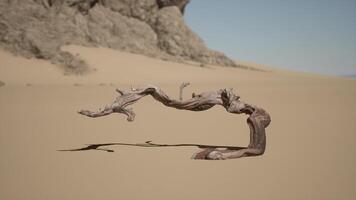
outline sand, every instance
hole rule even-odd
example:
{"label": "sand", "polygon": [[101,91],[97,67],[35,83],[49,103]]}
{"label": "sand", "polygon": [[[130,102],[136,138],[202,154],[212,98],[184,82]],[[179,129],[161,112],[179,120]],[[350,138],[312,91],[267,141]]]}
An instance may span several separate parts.
{"label": "sand", "polygon": [[[0,199],[47,199],[56,200],[101,199],[111,200],[165,199],[173,200],[188,199],[223,200],[250,199],[356,199],[356,79],[332,77],[270,69],[268,73],[264,72],[210,66],[206,68],[157,60],[146,57],[99,48],[88,48],[71,46],[65,48],[86,60],[97,71],[84,76],[66,76],[61,69],[45,61],[21,58],[0,51],[0,80],[6,83],[0,90]],[[91,119],[75,113],[81,109],[96,109],[112,101],[116,95],[113,89],[148,84],[157,84],[170,95],[177,97],[180,83],[188,80],[193,84],[184,91],[186,99],[192,93],[228,87],[234,88],[244,101],[263,107],[271,114],[272,122],[267,129],[267,149],[264,156],[222,161],[192,161],[190,157],[197,149],[193,147],[167,148],[113,147],[114,153],[97,151],[75,152],[60,152],[56,150],[79,147],[89,143],[122,142],[137,143],[149,140],[159,143],[196,143],[222,145],[248,145],[249,137],[246,116],[229,114],[220,106],[204,112],[181,111],[165,107],[148,96],[134,106],[137,120],[129,124],[122,115],[111,115],[103,118]]]}

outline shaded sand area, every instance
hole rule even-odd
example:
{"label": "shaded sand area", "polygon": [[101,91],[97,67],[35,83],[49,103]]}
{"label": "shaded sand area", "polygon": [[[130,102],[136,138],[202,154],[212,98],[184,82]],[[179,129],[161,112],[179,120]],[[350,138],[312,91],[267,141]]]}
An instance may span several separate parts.
{"label": "shaded sand area", "polygon": [[[5,83],[0,89],[0,199],[51,199],[55,200],[102,199],[108,200],[121,199],[135,200],[142,199],[203,199],[207,200],[266,199],[356,199],[356,94],[356,80],[352,79],[329,77],[275,70],[264,72],[214,67],[205,68],[162,61],[140,56],[108,50],[77,47],[65,48],[88,61],[98,71],[84,76],[65,76],[60,69],[44,61],[23,59],[0,51],[0,80]],[[112,101],[116,95],[114,89],[147,84],[157,84],[171,96],[178,97],[178,86],[185,81],[189,81],[193,84],[185,89],[185,99],[193,92],[200,92],[228,87],[233,87],[244,101],[263,107],[271,114],[272,122],[267,129],[267,148],[264,156],[222,161],[205,161],[191,160],[190,156],[199,149],[192,147],[151,148],[129,147],[113,147],[114,153],[98,151],[72,152],[60,152],[56,150],[81,147],[85,144],[113,142],[140,143],[149,140],[158,143],[195,143],[221,145],[248,145],[249,132],[246,122],[246,116],[229,114],[220,106],[204,112],[181,111],[165,107],[148,97],[134,105],[136,120],[130,124],[123,116],[115,115],[94,119],[87,118],[76,113],[80,109],[97,109]]]}

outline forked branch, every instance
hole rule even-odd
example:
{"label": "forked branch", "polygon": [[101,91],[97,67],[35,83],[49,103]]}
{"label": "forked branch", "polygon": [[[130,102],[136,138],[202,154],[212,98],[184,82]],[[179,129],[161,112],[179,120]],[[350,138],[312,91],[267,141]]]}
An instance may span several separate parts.
{"label": "forked branch", "polygon": [[[206,92],[196,95],[193,93],[192,98],[183,101],[182,94],[183,89],[189,85],[189,83],[183,83],[180,88],[179,100],[172,99],[158,87],[153,85],[148,85],[144,87],[136,89],[132,88],[131,91],[117,90],[119,96],[110,104],[103,109],[96,112],[85,110],[78,111],[81,114],[90,117],[100,117],[115,113],[121,113],[126,115],[128,121],[133,121],[135,117],[135,114],[130,106],[145,96],[149,95],[166,106],[182,110],[199,111],[204,111],[209,109],[216,105],[223,106],[228,113],[241,114],[243,113],[249,115],[247,120],[250,130],[250,142],[248,146],[244,148],[238,147],[234,147],[205,146],[191,145],[204,149],[193,155],[193,159],[201,159],[216,160],[238,158],[242,157],[262,155],[264,153],[266,145],[266,138],[265,129],[270,123],[271,119],[268,113],[261,108],[242,102],[239,96],[235,95],[231,89],[221,89],[216,91]],[[153,145],[150,143],[145,143],[144,147],[171,146],[169,145]],[[122,143],[111,143],[109,144],[103,144],[98,146],[120,145]],[[174,146],[185,146],[183,144]],[[143,146],[135,144],[134,146]]]}

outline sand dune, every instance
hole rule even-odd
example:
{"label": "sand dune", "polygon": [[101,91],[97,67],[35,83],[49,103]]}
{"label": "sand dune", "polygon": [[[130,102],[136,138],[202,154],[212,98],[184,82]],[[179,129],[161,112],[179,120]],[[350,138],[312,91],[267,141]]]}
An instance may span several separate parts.
{"label": "sand dune", "polygon": [[[0,51],[0,79],[7,84],[0,89],[0,178],[0,199],[135,199],[274,199],[356,199],[356,122],[356,80],[277,70],[265,72],[210,66],[204,68],[152,59],[144,56],[119,52],[101,48],[87,48],[71,46],[63,48],[86,60],[96,71],[84,76],[63,75],[61,69],[44,61],[20,58]],[[185,90],[185,98],[192,93],[229,87],[234,88],[244,101],[263,107],[271,114],[272,122],[267,129],[267,149],[264,156],[223,161],[196,161],[189,158],[197,149],[193,147],[163,148],[114,147],[114,154],[97,151],[75,152],[58,152],[59,149],[80,147],[84,144],[114,142],[141,143],[150,140],[159,143],[196,143],[220,145],[248,145],[249,135],[245,116],[228,114],[220,107],[197,113],[166,108],[151,98],[145,98],[133,107],[137,115],[135,122],[127,123],[124,116],[116,115],[95,119],[87,118],[76,113],[80,109],[96,109],[112,101],[115,96],[114,88],[126,88],[150,83],[158,85],[170,95],[177,97],[179,83],[189,81],[193,84]]]}

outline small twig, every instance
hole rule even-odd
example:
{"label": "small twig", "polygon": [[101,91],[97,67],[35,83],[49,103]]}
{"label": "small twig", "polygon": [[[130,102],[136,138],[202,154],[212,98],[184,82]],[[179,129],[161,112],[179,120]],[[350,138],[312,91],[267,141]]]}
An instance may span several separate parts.
{"label": "small twig", "polygon": [[183,82],[180,87],[179,94],[179,100],[182,101],[183,99],[183,89],[191,84],[188,82]]}

